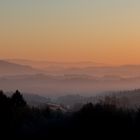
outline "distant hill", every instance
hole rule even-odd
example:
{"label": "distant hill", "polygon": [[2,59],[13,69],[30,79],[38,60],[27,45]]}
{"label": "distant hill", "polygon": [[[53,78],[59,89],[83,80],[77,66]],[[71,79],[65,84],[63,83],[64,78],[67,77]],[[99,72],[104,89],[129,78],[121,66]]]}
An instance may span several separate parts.
{"label": "distant hill", "polygon": [[103,93],[99,95],[93,96],[88,96],[72,95],[61,96],[55,101],[59,104],[62,104],[68,107],[73,108],[74,108],[75,111],[75,107],[78,108],[82,107],[83,105],[88,103],[92,103],[94,104],[103,102],[104,103],[110,104],[114,104],[119,107],[125,108],[136,109],[140,107],[140,89],[137,89],[133,90],[126,90],[122,91],[110,92]]}
{"label": "distant hill", "polygon": [[34,94],[23,94],[23,96],[29,105],[34,106],[40,106],[46,104],[48,104],[52,102],[50,98],[48,98]]}
{"label": "distant hill", "polygon": [[[61,110],[62,112],[66,112],[67,110],[67,108],[60,105],[60,104],[54,102],[54,100],[53,102],[51,98],[49,98],[35,94],[27,93],[23,93],[25,94],[22,94],[25,100],[29,106],[34,107],[43,108],[47,106],[51,109],[54,110]],[[13,93],[12,92],[9,92],[5,94],[10,97],[10,95],[11,97]]]}
{"label": "distant hill", "polygon": [[55,69],[58,70],[62,70],[66,68],[79,67],[77,68],[81,67],[80,68],[92,66],[104,66],[104,64],[90,61],[73,62],[65,62],[49,61],[44,61],[46,60],[42,61],[28,60],[24,59],[6,59],[10,62],[13,62],[19,64],[29,65],[35,68],[40,68],[46,70],[51,70]]}
{"label": "distant hill", "polygon": [[136,89],[140,87],[139,82],[140,84],[140,77],[126,77],[126,78],[118,76],[110,76],[98,77],[87,75],[51,75],[43,74],[39,73],[41,74],[28,74],[9,76],[1,76],[0,79],[0,88],[7,91],[13,91],[17,89],[17,88],[22,91],[32,93],[39,93],[39,95],[49,96],[49,97],[53,96],[57,96],[73,94],[88,95],[92,96],[101,93],[108,91],[128,90],[135,89]]}
{"label": "distant hill", "polygon": [[39,69],[43,70],[43,73],[48,74],[63,75],[61,74],[72,75],[87,75],[98,76],[102,77],[105,76],[109,76],[109,78],[111,78],[110,76],[116,77],[117,78],[118,76],[123,77],[139,77],[140,75],[140,65],[130,65],[112,66],[101,63],[87,61],[79,62],[64,62],[46,61],[36,61],[20,59],[7,59],[8,62],[10,62],[18,64],[27,65],[33,67],[31,68]]}
{"label": "distant hill", "polygon": [[59,104],[54,103],[51,99],[51,98],[44,97],[36,94],[23,94],[24,99],[26,100],[28,105],[35,107],[42,107],[40,108],[48,106],[50,109],[54,110],[58,110],[58,109],[64,112],[66,112],[67,109],[62,106]]}
{"label": "distant hill", "polygon": [[27,65],[22,65],[10,62],[4,60],[0,60],[0,76],[7,75],[14,75],[27,74],[31,74],[40,72],[40,70],[35,69]]}
{"label": "distant hill", "polygon": [[[35,106],[40,106],[52,103],[51,99],[46,97],[41,96],[36,94],[26,93],[24,93],[23,96],[26,101],[28,105]],[[5,93],[9,96],[10,96],[14,93],[10,92]]]}

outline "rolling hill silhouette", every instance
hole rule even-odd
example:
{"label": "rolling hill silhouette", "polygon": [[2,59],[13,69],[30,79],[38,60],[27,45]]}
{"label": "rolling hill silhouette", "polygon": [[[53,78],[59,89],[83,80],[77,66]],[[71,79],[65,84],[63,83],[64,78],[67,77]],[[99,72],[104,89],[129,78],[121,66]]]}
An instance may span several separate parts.
{"label": "rolling hill silhouette", "polygon": [[31,66],[26,65],[22,65],[10,62],[4,60],[0,60],[0,76],[7,75],[12,75],[27,74],[36,73],[40,72],[40,70],[32,68]]}

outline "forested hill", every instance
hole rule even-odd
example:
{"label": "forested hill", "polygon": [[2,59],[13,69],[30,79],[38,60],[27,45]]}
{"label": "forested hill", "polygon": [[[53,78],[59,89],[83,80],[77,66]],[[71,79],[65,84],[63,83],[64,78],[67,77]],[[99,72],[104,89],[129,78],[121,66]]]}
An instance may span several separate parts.
{"label": "forested hill", "polygon": [[111,139],[114,137],[116,138],[133,137],[133,138],[139,133],[140,129],[140,109],[135,111],[131,110],[127,110],[122,108],[118,108],[114,105],[103,103],[98,104],[94,105],[91,103],[85,104],[79,111],[73,112],[65,112],[60,109],[54,110],[48,106],[40,108],[30,107],[28,106],[21,93],[17,90],[11,97],[7,97],[1,90],[0,95],[0,128],[1,138],[6,138],[10,136],[10,139],[39,139],[43,140],[48,139],[61,139],[72,138],[79,139],[83,138],[88,139],[95,139],[96,137],[101,138],[102,135],[104,138]]}

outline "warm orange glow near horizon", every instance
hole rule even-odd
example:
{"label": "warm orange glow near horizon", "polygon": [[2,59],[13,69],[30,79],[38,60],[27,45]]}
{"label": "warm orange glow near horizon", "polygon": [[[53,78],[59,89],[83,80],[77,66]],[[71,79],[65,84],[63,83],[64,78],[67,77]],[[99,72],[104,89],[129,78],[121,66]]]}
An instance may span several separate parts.
{"label": "warm orange glow near horizon", "polygon": [[0,59],[11,58],[17,58],[37,60],[58,61],[91,61],[113,65],[132,64],[140,64],[140,23],[139,8],[140,2],[134,0],[133,3],[128,0],[124,0],[116,2],[112,2],[111,0],[103,1],[89,1],[79,0],[68,2],[61,0],[61,4],[56,1],[47,1],[37,2],[29,1],[19,2],[15,0],[12,4],[9,0],[9,2],[0,2],[0,15],[1,19],[0,26]]}

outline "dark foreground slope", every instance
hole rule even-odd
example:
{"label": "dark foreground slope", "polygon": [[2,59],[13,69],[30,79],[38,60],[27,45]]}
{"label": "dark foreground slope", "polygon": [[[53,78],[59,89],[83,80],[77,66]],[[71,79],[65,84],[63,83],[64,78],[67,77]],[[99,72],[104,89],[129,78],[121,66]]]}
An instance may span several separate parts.
{"label": "dark foreground slope", "polygon": [[109,139],[113,139],[117,138],[118,139],[125,138],[129,136],[135,139],[135,136],[139,135],[140,129],[140,111],[134,111],[119,109],[112,105],[100,104],[94,105],[90,103],[85,105],[84,105],[82,109],[76,112],[64,112],[61,110],[51,110],[48,106],[41,109],[36,108],[32,108],[28,106],[20,93],[17,91],[10,97],[8,97],[3,94],[3,92],[0,92],[0,139],[10,137],[10,139],[14,138],[15,139],[38,139],[42,140],[47,139],[82,139],[80,138],[89,139],[99,139],[103,136],[105,140],[105,138]]}

